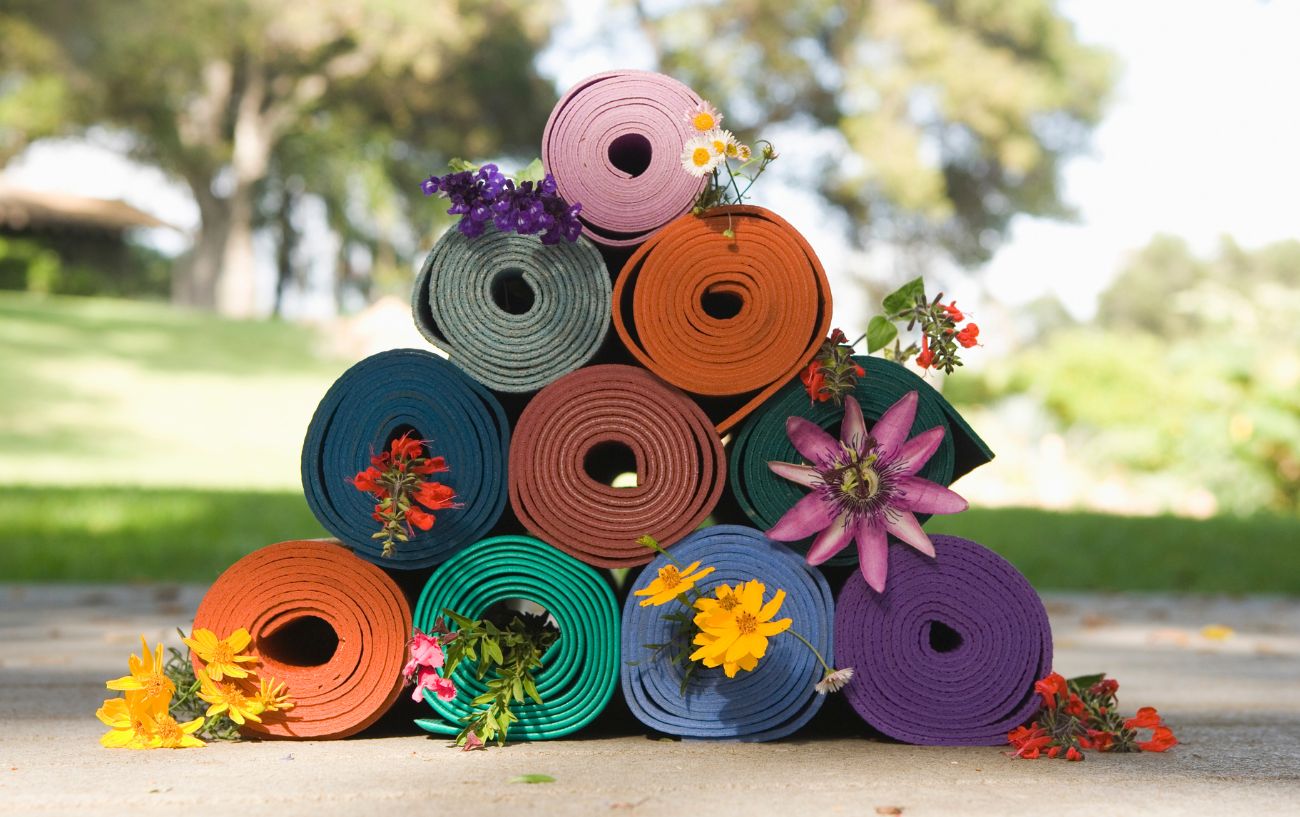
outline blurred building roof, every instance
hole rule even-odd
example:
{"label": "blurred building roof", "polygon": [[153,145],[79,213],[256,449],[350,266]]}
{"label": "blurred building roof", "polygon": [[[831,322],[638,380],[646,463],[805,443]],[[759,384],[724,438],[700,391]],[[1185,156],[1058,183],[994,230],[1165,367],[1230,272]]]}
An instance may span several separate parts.
{"label": "blurred building roof", "polygon": [[57,229],[93,229],[116,232],[134,228],[167,227],[173,229],[177,228],[120,200],[110,200],[60,193],[30,190],[0,183],[0,230]]}

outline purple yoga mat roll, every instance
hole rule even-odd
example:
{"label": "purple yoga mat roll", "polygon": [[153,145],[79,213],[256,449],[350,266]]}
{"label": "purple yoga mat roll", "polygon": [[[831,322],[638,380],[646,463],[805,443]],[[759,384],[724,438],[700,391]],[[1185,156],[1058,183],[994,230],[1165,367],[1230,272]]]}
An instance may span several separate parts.
{"label": "purple yoga mat roll", "polygon": [[886,592],[874,593],[856,570],[841,592],[836,606],[834,640],[837,667],[854,667],[855,675],[843,691],[851,705],[871,727],[897,740],[922,745],[1004,745],[1008,731],[1025,722],[1041,704],[1032,685],[1051,671],[1052,643],[1050,627],[1044,605],[1026,579],[1003,558],[975,542],[949,535],[932,535],[937,558],[931,560],[914,549],[895,544],[890,550]]}
{"label": "purple yoga mat roll", "polygon": [[705,177],[695,178],[682,167],[680,158],[685,143],[694,133],[684,115],[702,101],[691,89],[672,78],[653,72],[623,70],[596,74],[576,84],[555,105],[542,136],[542,160],[546,170],[554,176],[560,194],[567,201],[580,203],[584,234],[596,242],[613,247],[635,246],[673,219],[689,211],[705,183]]}

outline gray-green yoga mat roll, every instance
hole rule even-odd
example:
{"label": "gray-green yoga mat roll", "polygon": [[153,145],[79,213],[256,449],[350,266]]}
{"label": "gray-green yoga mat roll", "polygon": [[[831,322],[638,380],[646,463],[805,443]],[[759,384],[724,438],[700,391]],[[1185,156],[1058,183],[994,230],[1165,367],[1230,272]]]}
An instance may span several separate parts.
{"label": "gray-green yoga mat roll", "polygon": [[543,246],[538,237],[502,232],[491,227],[481,236],[469,239],[456,230],[447,230],[429,253],[414,284],[413,301],[414,323],[427,340],[448,353],[451,362],[488,387],[499,392],[522,393],[536,391],[590,361],[604,342],[611,320],[611,281],[600,253],[588,239]]}

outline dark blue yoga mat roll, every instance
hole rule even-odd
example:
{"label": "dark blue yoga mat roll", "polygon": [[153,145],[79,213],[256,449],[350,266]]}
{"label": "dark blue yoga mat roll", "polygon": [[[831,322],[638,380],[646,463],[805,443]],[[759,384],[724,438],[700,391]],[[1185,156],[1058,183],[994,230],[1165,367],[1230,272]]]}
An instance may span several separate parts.
{"label": "dark blue yoga mat roll", "polygon": [[[657,652],[645,645],[671,642],[677,625],[664,619],[663,614],[680,608],[676,603],[659,607],[640,607],[640,596],[630,595],[623,608],[621,685],[629,706],[637,719],[655,731],[684,738],[765,741],[787,736],[806,724],[822,706],[823,698],[813,689],[824,673],[815,656],[788,630],[770,639],[767,652],[754,669],[727,679],[721,667],[710,669],[698,664],[682,693],[683,666],[672,662],[671,650]],[[819,571],[806,565],[802,556],[749,527],[722,525],[699,530],[670,548],[673,558],[684,567],[697,560],[716,569],[697,585],[710,596],[716,586],[757,579],[766,585],[765,601],[779,589],[788,594],[776,618],[792,618],[791,628],[814,644],[828,662],[832,662],[833,602],[829,586]],[[669,561],[662,555],[649,563],[631,587],[633,591],[646,587]]]}
{"label": "dark blue yoga mat roll", "polygon": [[[405,349],[380,353],[356,363],[333,384],[316,410],[307,431],[302,454],[302,482],[308,505],[322,525],[361,557],[387,568],[416,569],[439,563],[459,549],[484,537],[500,518],[507,498],[506,464],[509,447],[509,426],[501,405],[489,391],[446,360],[428,351]],[[397,543],[394,555],[382,558],[380,542],[371,536],[380,529],[373,517],[374,497],[353,487],[351,477],[369,466],[371,456],[384,450],[391,440],[407,430],[426,442],[429,454],[444,457],[451,470],[432,477],[454,489],[462,508],[437,511],[435,524],[427,532],[416,529],[410,541]]]}

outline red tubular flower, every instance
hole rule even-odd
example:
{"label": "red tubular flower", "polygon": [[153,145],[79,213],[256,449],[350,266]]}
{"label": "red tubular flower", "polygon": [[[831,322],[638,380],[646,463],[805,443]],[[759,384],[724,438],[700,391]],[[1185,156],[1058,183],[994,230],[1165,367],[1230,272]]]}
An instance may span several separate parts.
{"label": "red tubular flower", "polygon": [[811,400],[818,402],[824,402],[831,399],[831,395],[824,390],[825,378],[821,370],[821,364],[818,360],[814,360],[800,372],[800,379]]}
{"label": "red tubular flower", "polygon": [[1151,707],[1142,707],[1137,712],[1135,716],[1126,720],[1123,725],[1129,729],[1154,729],[1161,726],[1161,721],[1156,709]]}
{"label": "red tubular flower", "polygon": [[837,328],[832,330],[832,332],[828,339],[831,344],[836,345],[842,345],[847,343],[847,337],[843,331]]}
{"label": "red tubular flower", "polygon": [[422,441],[410,438],[409,432],[393,440],[391,444],[391,453],[393,458],[398,459],[411,459],[420,456],[423,452],[423,446]]}
{"label": "red tubular flower", "polygon": [[426,475],[434,473],[447,472],[450,470],[447,465],[444,457],[439,456],[426,459],[422,463],[411,468],[411,473],[422,475]]}
{"label": "red tubular flower", "polygon": [[1138,748],[1147,752],[1163,752],[1175,746],[1178,742],[1171,729],[1167,727],[1161,726],[1155,728],[1151,740],[1137,743]]}
{"label": "red tubular flower", "polygon": [[1068,701],[1063,709],[1070,715],[1082,719],[1086,714],[1086,709],[1081,698],[1075,693],[1071,692],[1068,697]]}
{"label": "red tubular flower", "polygon": [[928,338],[924,336],[922,338],[922,347],[921,352],[917,355],[916,362],[919,367],[923,369],[928,369],[932,364],[934,356],[929,347]]}
{"label": "red tubular flower", "polygon": [[1063,676],[1055,672],[1036,682],[1033,689],[1044,698],[1044,706],[1050,709],[1055,709],[1057,705],[1057,696],[1064,696],[1067,692],[1067,683]]}
{"label": "red tubular flower", "polygon": [[412,506],[406,512],[406,519],[413,526],[422,530],[429,530],[435,522],[435,516],[425,512],[416,506]]}
{"label": "red tubular flower", "polygon": [[1066,759],[1070,761],[1080,761],[1084,759],[1083,754],[1073,747],[1070,747],[1066,753]]}
{"label": "red tubular flower", "polygon": [[[1088,735],[1086,739],[1089,745],[1085,745],[1084,748],[1092,748],[1103,752],[1110,751],[1114,744],[1115,738],[1113,734],[1108,732],[1098,730],[1088,729]],[[1080,744],[1084,745],[1084,738],[1080,738]]]}
{"label": "red tubular flower", "polygon": [[855,376],[860,378],[865,376],[866,373],[864,368],[860,365],[854,362],[853,367]]}
{"label": "red tubular flower", "polygon": [[1035,721],[1029,727],[1021,726],[1008,733],[1008,742],[1016,749],[1015,756],[1030,759],[1039,757],[1043,749],[1052,742],[1052,737]]}
{"label": "red tubular flower", "polygon": [[380,471],[373,466],[361,472],[357,473],[351,481],[354,486],[359,490],[370,493],[377,493],[384,490],[379,482],[382,475]]}
{"label": "red tubular flower", "polygon": [[1106,697],[1115,695],[1119,687],[1117,680],[1106,678],[1093,685],[1090,689],[1090,694],[1096,697]]}
{"label": "red tubular flower", "polygon": [[943,306],[943,308],[952,319],[954,322],[959,323],[964,319],[963,313],[957,308],[954,299],[954,301],[947,305]]}
{"label": "red tubular flower", "polygon": [[386,470],[390,463],[390,454],[386,451],[377,456],[371,456],[371,466],[381,471]]}
{"label": "red tubular flower", "polygon": [[431,510],[440,510],[455,507],[454,499],[456,491],[448,486],[437,482],[427,482],[422,484],[414,491],[414,499]]}

